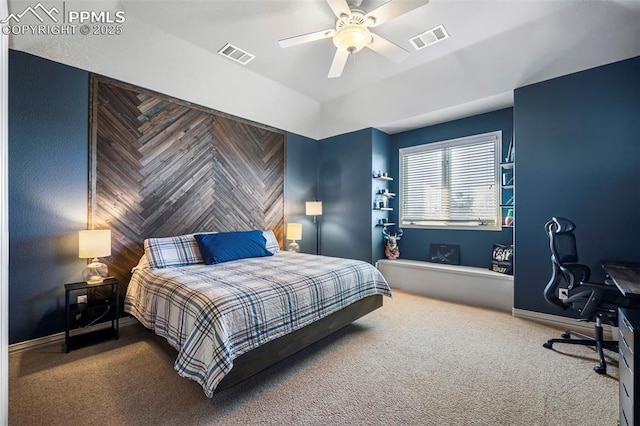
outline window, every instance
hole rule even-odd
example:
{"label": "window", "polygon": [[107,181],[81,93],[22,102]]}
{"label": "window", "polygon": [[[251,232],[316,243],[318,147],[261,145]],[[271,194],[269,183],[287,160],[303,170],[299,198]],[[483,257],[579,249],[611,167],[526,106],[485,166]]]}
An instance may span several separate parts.
{"label": "window", "polygon": [[501,229],[499,202],[499,155],[501,148],[501,131],[474,136],[400,149],[400,226],[405,227],[448,228],[497,230]]}

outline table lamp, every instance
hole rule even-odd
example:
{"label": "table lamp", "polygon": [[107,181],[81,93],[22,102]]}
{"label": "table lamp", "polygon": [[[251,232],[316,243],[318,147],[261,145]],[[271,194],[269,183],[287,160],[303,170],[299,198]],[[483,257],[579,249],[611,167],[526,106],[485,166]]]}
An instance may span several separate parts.
{"label": "table lamp", "polygon": [[84,230],[79,232],[79,258],[83,258],[92,259],[90,263],[85,267],[82,273],[83,280],[90,284],[94,284],[102,282],[108,275],[108,269],[107,265],[99,261],[99,257],[111,256],[111,230]]}
{"label": "table lamp", "polygon": [[287,239],[291,241],[288,246],[288,251],[292,252],[296,252],[296,253],[300,251],[300,247],[296,240],[300,240],[302,235],[302,224],[298,223],[287,223]]}

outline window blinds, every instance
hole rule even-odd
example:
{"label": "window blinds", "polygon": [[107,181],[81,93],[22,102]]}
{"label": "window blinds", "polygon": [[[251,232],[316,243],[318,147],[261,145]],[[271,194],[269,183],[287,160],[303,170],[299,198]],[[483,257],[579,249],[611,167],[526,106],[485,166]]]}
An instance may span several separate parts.
{"label": "window blinds", "polygon": [[492,133],[442,142],[427,144],[400,150],[400,226],[450,227],[500,227],[499,206],[498,167],[501,132]]}

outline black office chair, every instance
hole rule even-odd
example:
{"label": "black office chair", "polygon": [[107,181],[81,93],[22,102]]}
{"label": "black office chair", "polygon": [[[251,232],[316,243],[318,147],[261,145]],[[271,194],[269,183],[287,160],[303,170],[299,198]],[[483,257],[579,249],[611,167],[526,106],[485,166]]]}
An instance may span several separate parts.
{"label": "black office chair", "polygon": [[[604,340],[602,323],[607,323],[617,328],[617,307],[632,307],[634,301],[623,296],[615,286],[608,282],[602,283],[589,283],[590,269],[585,265],[579,264],[575,237],[573,233],[575,226],[569,219],[554,217],[544,225],[548,235],[551,252],[552,274],[551,278],[544,290],[544,296],[547,302],[564,310],[571,309],[580,313],[580,321],[595,321],[595,338],[568,329],[561,337],[548,340],[543,346],[550,349],[554,343],[564,343],[578,345],[594,346],[597,350],[600,363],[593,368],[598,374],[606,374],[606,366],[603,348],[618,353],[618,341]],[[568,295],[564,300],[559,298],[560,283],[565,282]]]}

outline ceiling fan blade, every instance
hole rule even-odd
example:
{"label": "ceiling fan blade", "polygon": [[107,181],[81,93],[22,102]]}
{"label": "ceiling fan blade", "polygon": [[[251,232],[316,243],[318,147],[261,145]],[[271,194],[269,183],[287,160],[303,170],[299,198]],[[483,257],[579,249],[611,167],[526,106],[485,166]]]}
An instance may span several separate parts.
{"label": "ceiling fan blade", "polygon": [[401,62],[409,56],[409,52],[406,50],[375,34],[371,33],[373,40],[371,43],[365,46],[384,56],[396,62]]}
{"label": "ceiling fan blade", "polygon": [[280,47],[285,48],[306,43],[327,38],[332,37],[335,33],[335,29],[326,30],[310,33],[279,40],[278,43]]}
{"label": "ceiling fan blade", "polygon": [[345,66],[348,58],[350,54],[346,52],[336,48],[336,53],[333,60],[331,67],[328,74],[328,78],[333,78],[340,77]]}
{"label": "ceiling fan blade", "polygon": [[343,14],[350,15],[351,11],[349,6],[346,0],[326,0],[329,6],[332,10],[334,14],[339,19]]}
{"label": "ceiling fan blade", "polygon": [[427,4],[429,0],[406,1],[396,0],[397,1],[390,0],[365,15],[366,18],[373,18],[374,22],[368,27],[375,27],[387,21]]}

